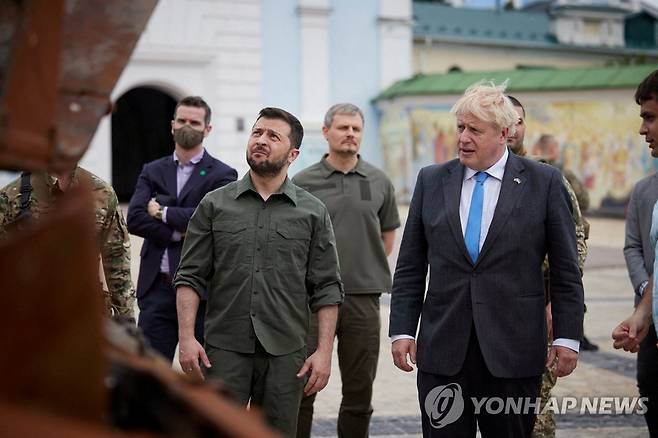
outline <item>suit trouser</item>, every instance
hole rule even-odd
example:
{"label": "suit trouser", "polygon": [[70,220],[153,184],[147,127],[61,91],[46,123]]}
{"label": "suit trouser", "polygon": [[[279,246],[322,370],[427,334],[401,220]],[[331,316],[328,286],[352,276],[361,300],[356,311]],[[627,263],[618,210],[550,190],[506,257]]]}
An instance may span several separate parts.
{"label": "suit trouser", "polygon": [[296,433],[297,415],[304,385],[307,379],[296,377],[297,372],[301,369],[306,358],[306,347],[289,354],[275,356],[266,352],[260,342],[256,342],[256,349],[254,353],[241,353],[225,350],[206,344],[205,349],[212,367],[204,370],[208,379],[220,380],[233,394],[239,403],[246,406],[248,402],[262,409],[269,425],[281,432],[287,437],[294,438]]}
{"label": "suit trouser", "polygon": [[637,355],[637,382],[640,396],[649,398],[646,403],[647,411],[644,415],[651,438],[658,438],[658,348],[656,348],[657,339],[655,327],[652,323],[646,337],[640,345],[640,349]]}
{"label": "suit trouser", "polygon": [[[423,436],[435,438],[475,438],[477,425],[483,438],[516,437],[531,437],[536,412],[532,409],[526,414],[515,414],[513,410],[498,412],[501,404],[507,402],[508,398],[515,401],[526,399],[536,402],[540,391],[541,375],[525,378],[496,378],[489,372],[481,352],[475,331],[473,326],[465,359],[461,370],[455,376],[446,376],[429,373],[418,370],[417,380],[422,422]],[[463,412],[459,413],[457,397],[439,399],[435,398],[440,391],[439,387],[447,385],[450,391],[442,392],[444,396],[448,394],[460,393],[463,404]],[[486,397],[492,401],[489,413],[487,403],[481,404],[479,414],[471,398],[477,398],[478,404]],[[442,418],[440,414],[447,408],[450,415]],[[449,399],[453,405],[442,403]],[[454,421],[448,423],[447,418]]]}
{"label": "suit trouser", "polygon": [[[170,361],[173,361],[178,340],[178,323],[176,305],[176,295],[169,276],[160,274],[143,296],[138,298],[138,306],[140,310],[138,324],[152,348],[157,351]],[[203,346],[203,326],[205,315],[206,301],[202,300],[199,304],[195,325],[195,337]]]}
{"label": "suit trouser", "polygon": [[[338,342],[337,350],[342,384],[342,398],[337,421],[337,433],[339,437],[367,437],[373,409],[371,404],[373,383],[376,375],[380,341],[380,315],[379,294],[368,294],[364,295],[346,295],[343,303],[340,307],[336,331]],[[303,397],[300,409],[297,432],[297,438],[306,438],[310,436],[315,395],[308,397]],[[308,338],[309,354],[316,350],[317,344],[317,316],[313,315]]]}

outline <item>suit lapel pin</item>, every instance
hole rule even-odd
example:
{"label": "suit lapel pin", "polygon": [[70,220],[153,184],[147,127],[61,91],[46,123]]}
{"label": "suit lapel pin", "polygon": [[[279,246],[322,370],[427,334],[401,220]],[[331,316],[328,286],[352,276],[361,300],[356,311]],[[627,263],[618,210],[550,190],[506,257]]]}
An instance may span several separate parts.
{"label": "suit lapel pin", "polygon": [[521,182],[520,178],[514,178],[513,181],[517,184],[521,184]]}
{"label": "suit lapel pin", "polygon": [[205,176],[206,174],[206,173],[205,169],[201,169],[203,170],[200,170],[199,174],[201,175],[199,176]]}

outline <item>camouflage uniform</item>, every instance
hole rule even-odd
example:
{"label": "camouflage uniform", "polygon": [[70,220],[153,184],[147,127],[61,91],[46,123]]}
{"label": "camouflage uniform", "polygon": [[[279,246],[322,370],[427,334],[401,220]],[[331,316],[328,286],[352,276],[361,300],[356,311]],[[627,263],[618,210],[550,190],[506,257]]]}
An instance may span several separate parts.
{"label": "camouflage uniform", "polygon": [[[563,181],[571,202],[576,238],[578,264],[582,275],[587,254],[587,246],[586,241],[589,234],[589,224],[583,217],[579,202],[581,198],[589,205],[589,197],[584,187],[576,177],[571,173],[562,172]],[[551,395],[551,390],[555,385],[557,379],[553,369],[547,369],[542,376],[542,383],[540,393],[541,400],[540,407],[540,412],[537,416],[532,435],[533,438],[554,438],[556,427],[553,411],[549,411],[542,414],[541,411],[548,402]],[[549,268],[548,259],[545,259],[543,269],[544,273],[546,297],[547,305],[550,299]],[[579,195],[575,192],[571,183],[568,178],[572,176],[578,183]],[[526,151],[522,147],[519,155],[526,156]],[[546,162],[538,157],[527,157],[541,161]],[[553,340],[549,339],[549,349],[552,341]]]}
{"label": "camouflage uniform", "polygon": [[589,195],[582,182],[578,178],[575,173],[568,169],[564,169],[560,166],[558,166],[567,180],[571,186],[576,196],[578,204],[582,213],[588,210],[590,201],[589,199]]}
{"label": "camouflage uniform", "polygon": [[553,369],[545,371],[542,377],[542,381],[540,393],[541,400],[540,407],[540,412],[537,416],[532,434],[532,438],[554,438],[556,433],[556,425],[553,411],[551,409],[545,413],[541,413],[550,398],[552,389],[556,383],[556,376]]}
{"label": "camouflage uniform", "polygon": [[[582,274],[587,254],[587,247],[586,240],[588,236],[589,226],[582,215],[577,195],[565,175],[563,173],[563,181],[568,193],[571,203],[576,235],[578,265]],[[556,426],[553,412],[550,410],[546,412],[538,414],[536,420],[532,434],[532,438],[554,438],[555,434]],[[542,376],[542,382],[540,394],[541,400],[540,411],[543,409],[551,395],[551,390],[555,385],[557,379],[553,369],[547,369]],[[544,263],[545,286],[547,294],[547,303],[550,299],[549,267],[547,258]]]}
{"label": "camouflage uniform", "polygon": [[[107,289],[105,293],[105,304],[109,313],[133,317],[135,293],[130,274],[130,244],[128,230],[114,190],[110,185],[84,169],[77,167],[72,174],[71,187],[80,184],[90,185],[94,204],[95,223],[101,260]],[[31,220],[38,220],[56,206],[56,198],[62,194],[56,178],[44,172],[32,174],[30,178],[33,190],[31,194],[30,215]],[[11,231],[11,225],[15,223],[20,212],[21,199],[21,179],[19,178],[0,190],[0,238]]]}
{"label": "camouflage uniform", "polygon": [[[579,267],[582,275],[587,254],[587,246],[586,241],[589,236],[589,225],[582,215],[582,210],[580,206],[578,195],[574,190],[572,185],[564,175],[563,180],[571,202],[572,210],[572,214],[575,226],[578,261]],[[544,263],[548,263],[547,259]]]}

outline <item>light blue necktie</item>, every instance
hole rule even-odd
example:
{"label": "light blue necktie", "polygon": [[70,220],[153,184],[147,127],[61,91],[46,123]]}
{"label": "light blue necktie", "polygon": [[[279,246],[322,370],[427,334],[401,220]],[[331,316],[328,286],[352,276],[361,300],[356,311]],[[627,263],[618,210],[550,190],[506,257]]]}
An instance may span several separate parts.
{"label": "light blue necktie", "polygon": [[481,226],[483,205],[484,189],[484,182],[489,175],[485,172],[479,172],[474,175],[476,182],[472,194],[467,225],[465,233],[465,242],[467,250],[474,264],[479,256]]}

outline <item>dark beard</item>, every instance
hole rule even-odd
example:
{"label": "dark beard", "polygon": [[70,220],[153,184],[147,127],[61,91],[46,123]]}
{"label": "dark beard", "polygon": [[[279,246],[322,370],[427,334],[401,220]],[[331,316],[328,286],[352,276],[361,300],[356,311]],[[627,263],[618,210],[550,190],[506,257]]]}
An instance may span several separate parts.
{"label": "dark beard", "polygon": [[287,162],[287,157],[284,156],[280,161],[274,162],[263,161],[259,163],[252,159],[247,154],[247,162],[252,171],[258,175],[262,177],[273,177],[278,175],[285,166]]}
{"label": "dark beard", "polygon": [[525,155],[523,143],[521,143],[515,142],[514,144],[510,144],[508,145],[510,150],[516,155]]}
{"label": "dark beard", "polygon": [[344,158],[350,158],[356,156],[358,153],[358,151],[354,150],[350,150],[344,151],[346,150],[342,150],[338,151],[335,151],[335,154]]}

